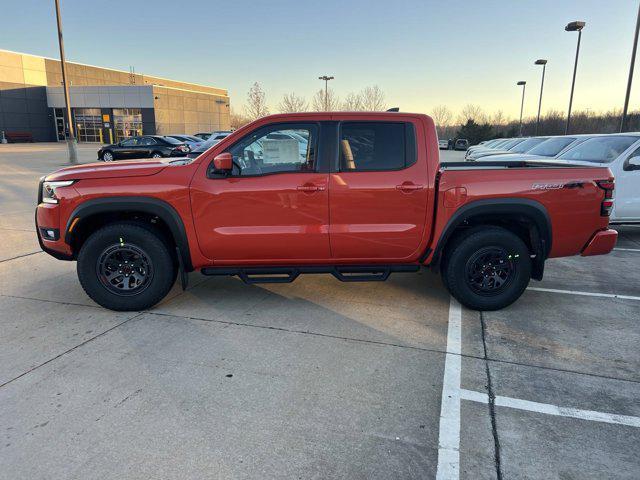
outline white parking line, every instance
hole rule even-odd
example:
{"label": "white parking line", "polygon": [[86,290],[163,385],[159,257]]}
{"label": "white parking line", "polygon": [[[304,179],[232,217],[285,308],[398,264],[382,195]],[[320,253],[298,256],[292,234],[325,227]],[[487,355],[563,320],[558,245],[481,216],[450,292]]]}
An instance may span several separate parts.
{"label": "white parking line", "polygon": [[460,396],[461,374],[461,305],[451,296],[449,311],[448,328],[444,372],[439,432],[438,462],[436,479],[441,480],[457,480],[459,476],[459,467],[460,459],[459,455],[460,439]]}
{"label": "white parking line", "polygon": [[[598,422],[630,426],[640,428],[640,417],[621,415],[602,412],[565,407],[519,399],[510,397],[496,396],[494,405],[515,409],[556,416],[566,417]],[[489,396],[485,393],[463,389],[461,389],[460,394],[461,399],[487,404]]]}
{"label": "white parking line", "polygon": [[640,249],[630,248],[621,248],[617,247],[613,249],[615,250],[613,251],[621,251],[636,252],[640,252]]}
{"label": "white parking line", "polygon": [[640,301],[640,296],[636,296],[613,294],[590,292],[556,289],[545,288],[535,287],[528,287],[527,290],[533,291],[553,293],[557,293],[574,295],[587,296],[597,297],[612,298],[630,300]]}

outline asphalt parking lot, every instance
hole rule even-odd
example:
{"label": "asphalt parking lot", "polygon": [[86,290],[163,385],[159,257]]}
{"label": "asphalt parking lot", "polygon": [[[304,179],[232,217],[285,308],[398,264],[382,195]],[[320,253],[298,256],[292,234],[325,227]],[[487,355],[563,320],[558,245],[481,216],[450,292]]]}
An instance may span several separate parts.
{"label": "asphalt parking lot", "polygon": [[[234,278],[205,277],[193,272],[186,293],[176,287],[164,302],[145,312],[115,313],[97,306],[84,293],[77,280],[74,263],[57,261],[39,250],[33,223],[38,178],[64,164],[64,144],[0,145],[0,478],[225,478],[308,478],[389,479],[393,478],[536,479],[640,479],[640,227],[621,227],[618,248],[608,256],[549,260],[544,281],[534,283],[518,302],[503,311],[481,314],[458,307],[432,273],[395,274],[385,283],[342,283],[326,275],[302,276],[292,284],[247,286]],[[96,145],[80,146],[81,161],[94,160]],[[444,152],[447,160],[462,158],[461,152]]]}

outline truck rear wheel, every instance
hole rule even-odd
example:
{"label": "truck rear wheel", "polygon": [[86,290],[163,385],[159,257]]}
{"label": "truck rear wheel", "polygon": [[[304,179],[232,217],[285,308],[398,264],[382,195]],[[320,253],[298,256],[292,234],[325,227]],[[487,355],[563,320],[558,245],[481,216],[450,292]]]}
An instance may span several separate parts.
{"label": "truck rear wheel", "polygon": [[159,235],[149,227],[128,223],[118,223],[105,226],[92,234],[83,245],[78,256],[77,273],[81,284],[86,293],[97,303],[106,308],[118,311],[136,311],[146,309],[154,305],[164,298],[175,282],[177,270],[167,245]]}
{"label": "truck rear wheel", "polygon": [[443,264],[443,280],[450,293],[463,305],[476,310],[496,310],[508,306],[519,298],[528,285],[531,273],[531,261],[528,248],[518,236],[508,230],[497,227],[487,227],[475,230],[455,241],[447,251],[447,256]]}

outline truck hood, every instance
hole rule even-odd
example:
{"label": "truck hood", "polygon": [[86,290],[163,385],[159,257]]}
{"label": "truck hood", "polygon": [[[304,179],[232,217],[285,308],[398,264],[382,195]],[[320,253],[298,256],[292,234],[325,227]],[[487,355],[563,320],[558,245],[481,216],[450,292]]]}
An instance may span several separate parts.
{"label": "truck hood", "polygon": [[46,181],[74,180],[89,179],[115,178],[149,176],[157,174],[171,164],[180,164],[186,159],[180,159],[172,158],[170,159],[159,159],[137,160],[110,162],[99,162],[68,167],[56,171],[50,174],[46,177]]}

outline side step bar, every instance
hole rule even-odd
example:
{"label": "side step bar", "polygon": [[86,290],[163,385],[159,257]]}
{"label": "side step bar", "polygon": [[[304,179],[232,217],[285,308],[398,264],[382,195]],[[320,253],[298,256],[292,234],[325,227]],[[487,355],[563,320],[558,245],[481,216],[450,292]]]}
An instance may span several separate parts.
{"label": "side step bar", "polygon": [[246,284],[267,283],[291,283],[301,274],[307,273],[324,274],[330,274],[339,280],[345,282],[374,281],[386,281],[392,272],[415,272],[420,269],[420,265],[412,264],[402,265],[342,265],[320,266],[281,266],[235,268],[221,267],[206,267],[200,270],[202,274],[212,276],[220,275],[237,276]]}

